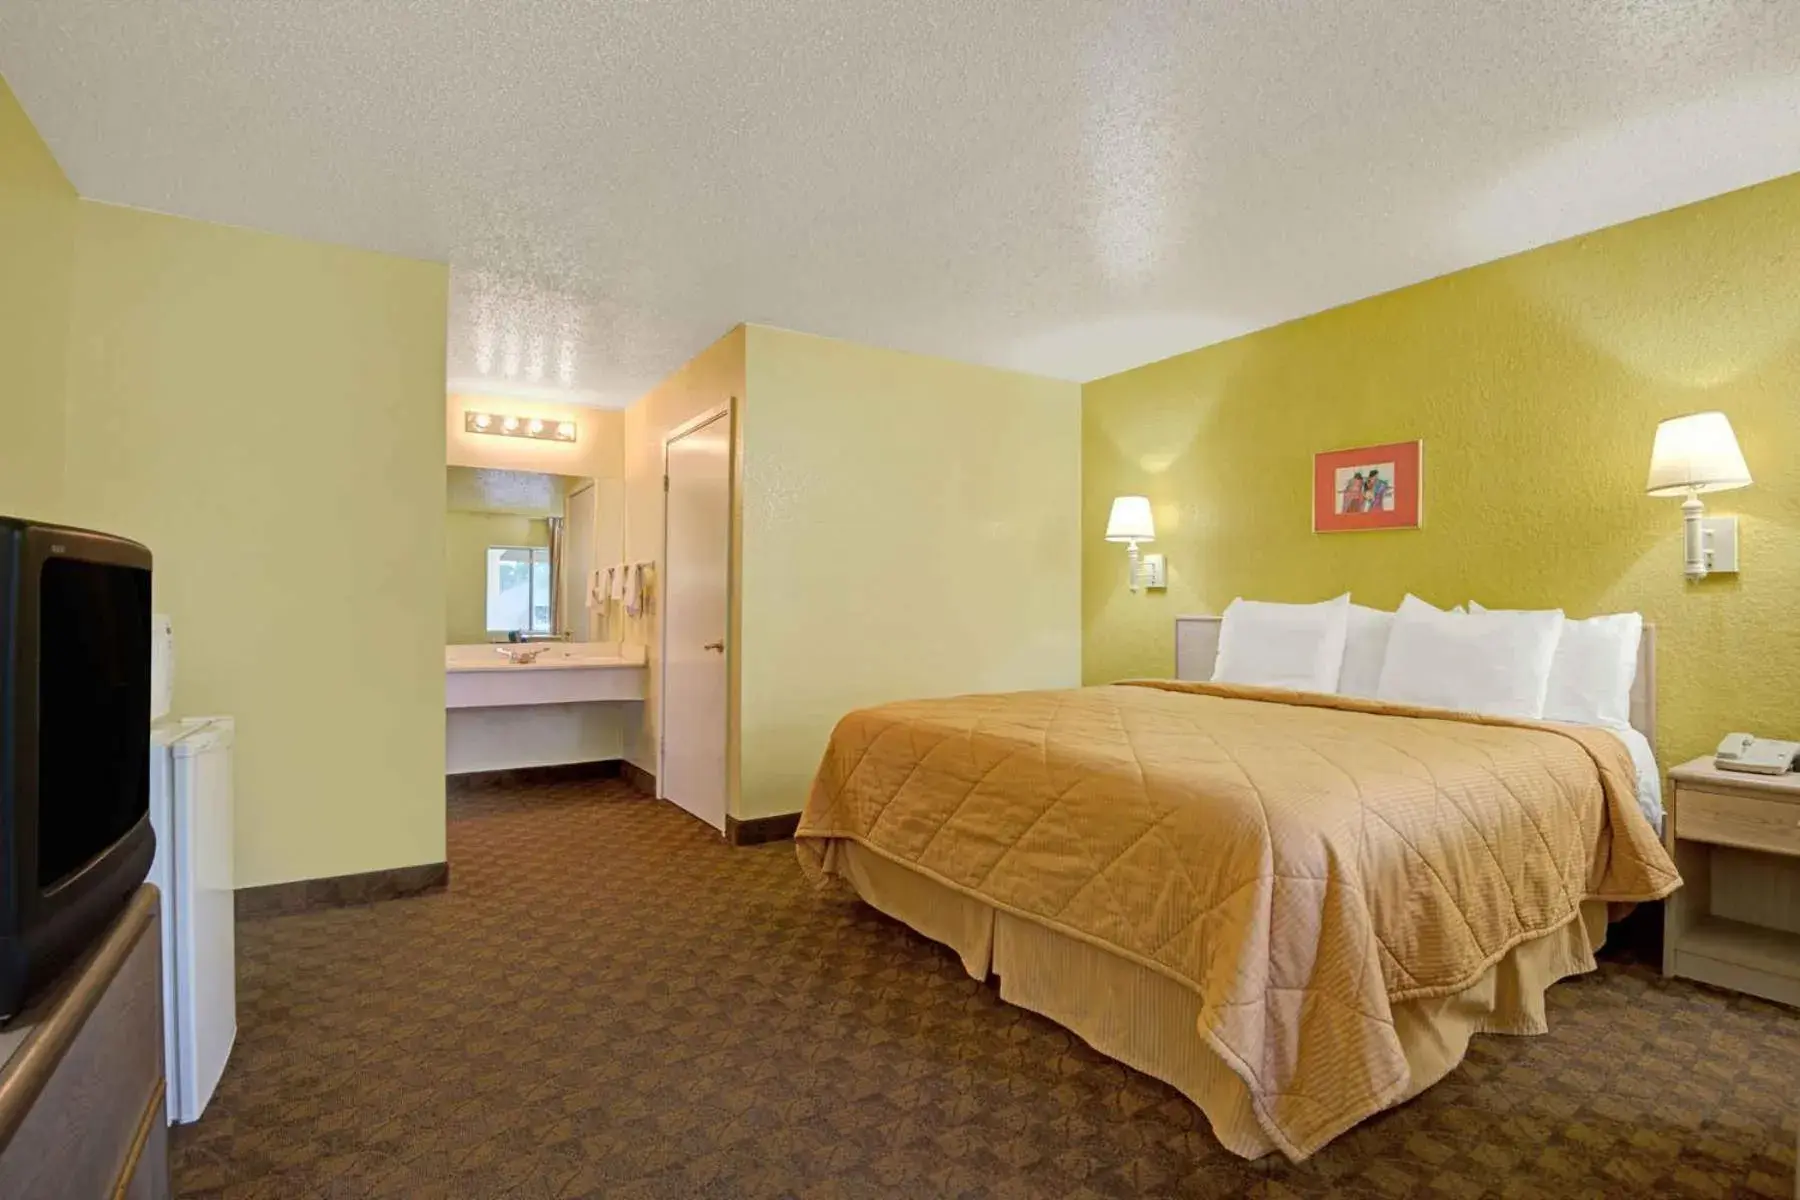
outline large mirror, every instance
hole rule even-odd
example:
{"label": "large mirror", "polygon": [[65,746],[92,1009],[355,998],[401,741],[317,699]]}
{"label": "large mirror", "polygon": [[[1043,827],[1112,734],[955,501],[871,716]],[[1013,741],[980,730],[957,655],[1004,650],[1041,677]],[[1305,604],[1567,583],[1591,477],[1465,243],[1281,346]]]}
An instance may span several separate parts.
{"label": "large mirror", "polygon": [[451,466],[447,470],[446,640],[453,645],[586,637],[587,615],[582,585],[593,565],[593,480],[532,472]]}

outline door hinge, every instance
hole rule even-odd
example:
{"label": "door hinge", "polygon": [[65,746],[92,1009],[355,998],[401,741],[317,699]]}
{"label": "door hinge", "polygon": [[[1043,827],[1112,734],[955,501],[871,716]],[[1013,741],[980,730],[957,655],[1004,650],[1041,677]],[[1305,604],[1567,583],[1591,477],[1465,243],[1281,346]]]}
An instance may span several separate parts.
{"label": "door hinge", "polygon": [[669,492],[670,488],[670,479],[669,475],[665,473],[662,480],[665,493]]}

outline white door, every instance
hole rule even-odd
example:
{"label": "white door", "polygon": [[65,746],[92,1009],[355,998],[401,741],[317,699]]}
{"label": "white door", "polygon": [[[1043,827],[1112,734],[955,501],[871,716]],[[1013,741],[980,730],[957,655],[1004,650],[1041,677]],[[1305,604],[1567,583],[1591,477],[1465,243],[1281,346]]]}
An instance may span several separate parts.
{"label": "white door", "polygon": [[659,792],[695,816],[723,832],[727,806],[727,663],[732,445],[730,410],[723,410],[672,436],[666,444],[665,552],[661,588],[663,602]]}
{"label": "white door", "polygon": [[591,482],[567,497],[564,508],[563,578],[560,583],[563,629],[575,642],[592,640],[593,622],[588,600],[592,571],[595,565],[596,505],[597,489]]}

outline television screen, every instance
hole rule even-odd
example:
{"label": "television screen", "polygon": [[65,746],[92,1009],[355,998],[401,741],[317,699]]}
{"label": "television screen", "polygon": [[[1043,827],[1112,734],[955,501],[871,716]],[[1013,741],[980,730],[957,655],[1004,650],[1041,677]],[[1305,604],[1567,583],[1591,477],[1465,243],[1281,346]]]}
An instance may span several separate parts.
{"label": "television screen", "polygon": [[103,932],[144,880],[156,851],[148,814],[152,555],[140,544],[104,534],[0,516],[0,1019],[15,1014]]}
{"label": "television screen", "polygon": [[38,756],[38,887],[48,893],[123,838],[147,812],[150,687],[151,571],[137,567],[54,556],[43,563],[40,585]]}

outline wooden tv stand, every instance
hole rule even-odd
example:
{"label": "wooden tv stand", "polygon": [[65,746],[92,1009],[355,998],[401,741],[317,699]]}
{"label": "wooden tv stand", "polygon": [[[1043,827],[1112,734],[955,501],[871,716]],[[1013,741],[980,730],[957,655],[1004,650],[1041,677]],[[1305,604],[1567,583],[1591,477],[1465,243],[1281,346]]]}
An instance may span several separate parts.
{"label": "wooden tv stand", "polygon": [[128,1200],[166,1200],[170,1195],[163,1044],[159,894],[147,883],[139,889],[97,944],[26,1010],[0,1030],[0,1195],[12,1200],[119,1196]]}

